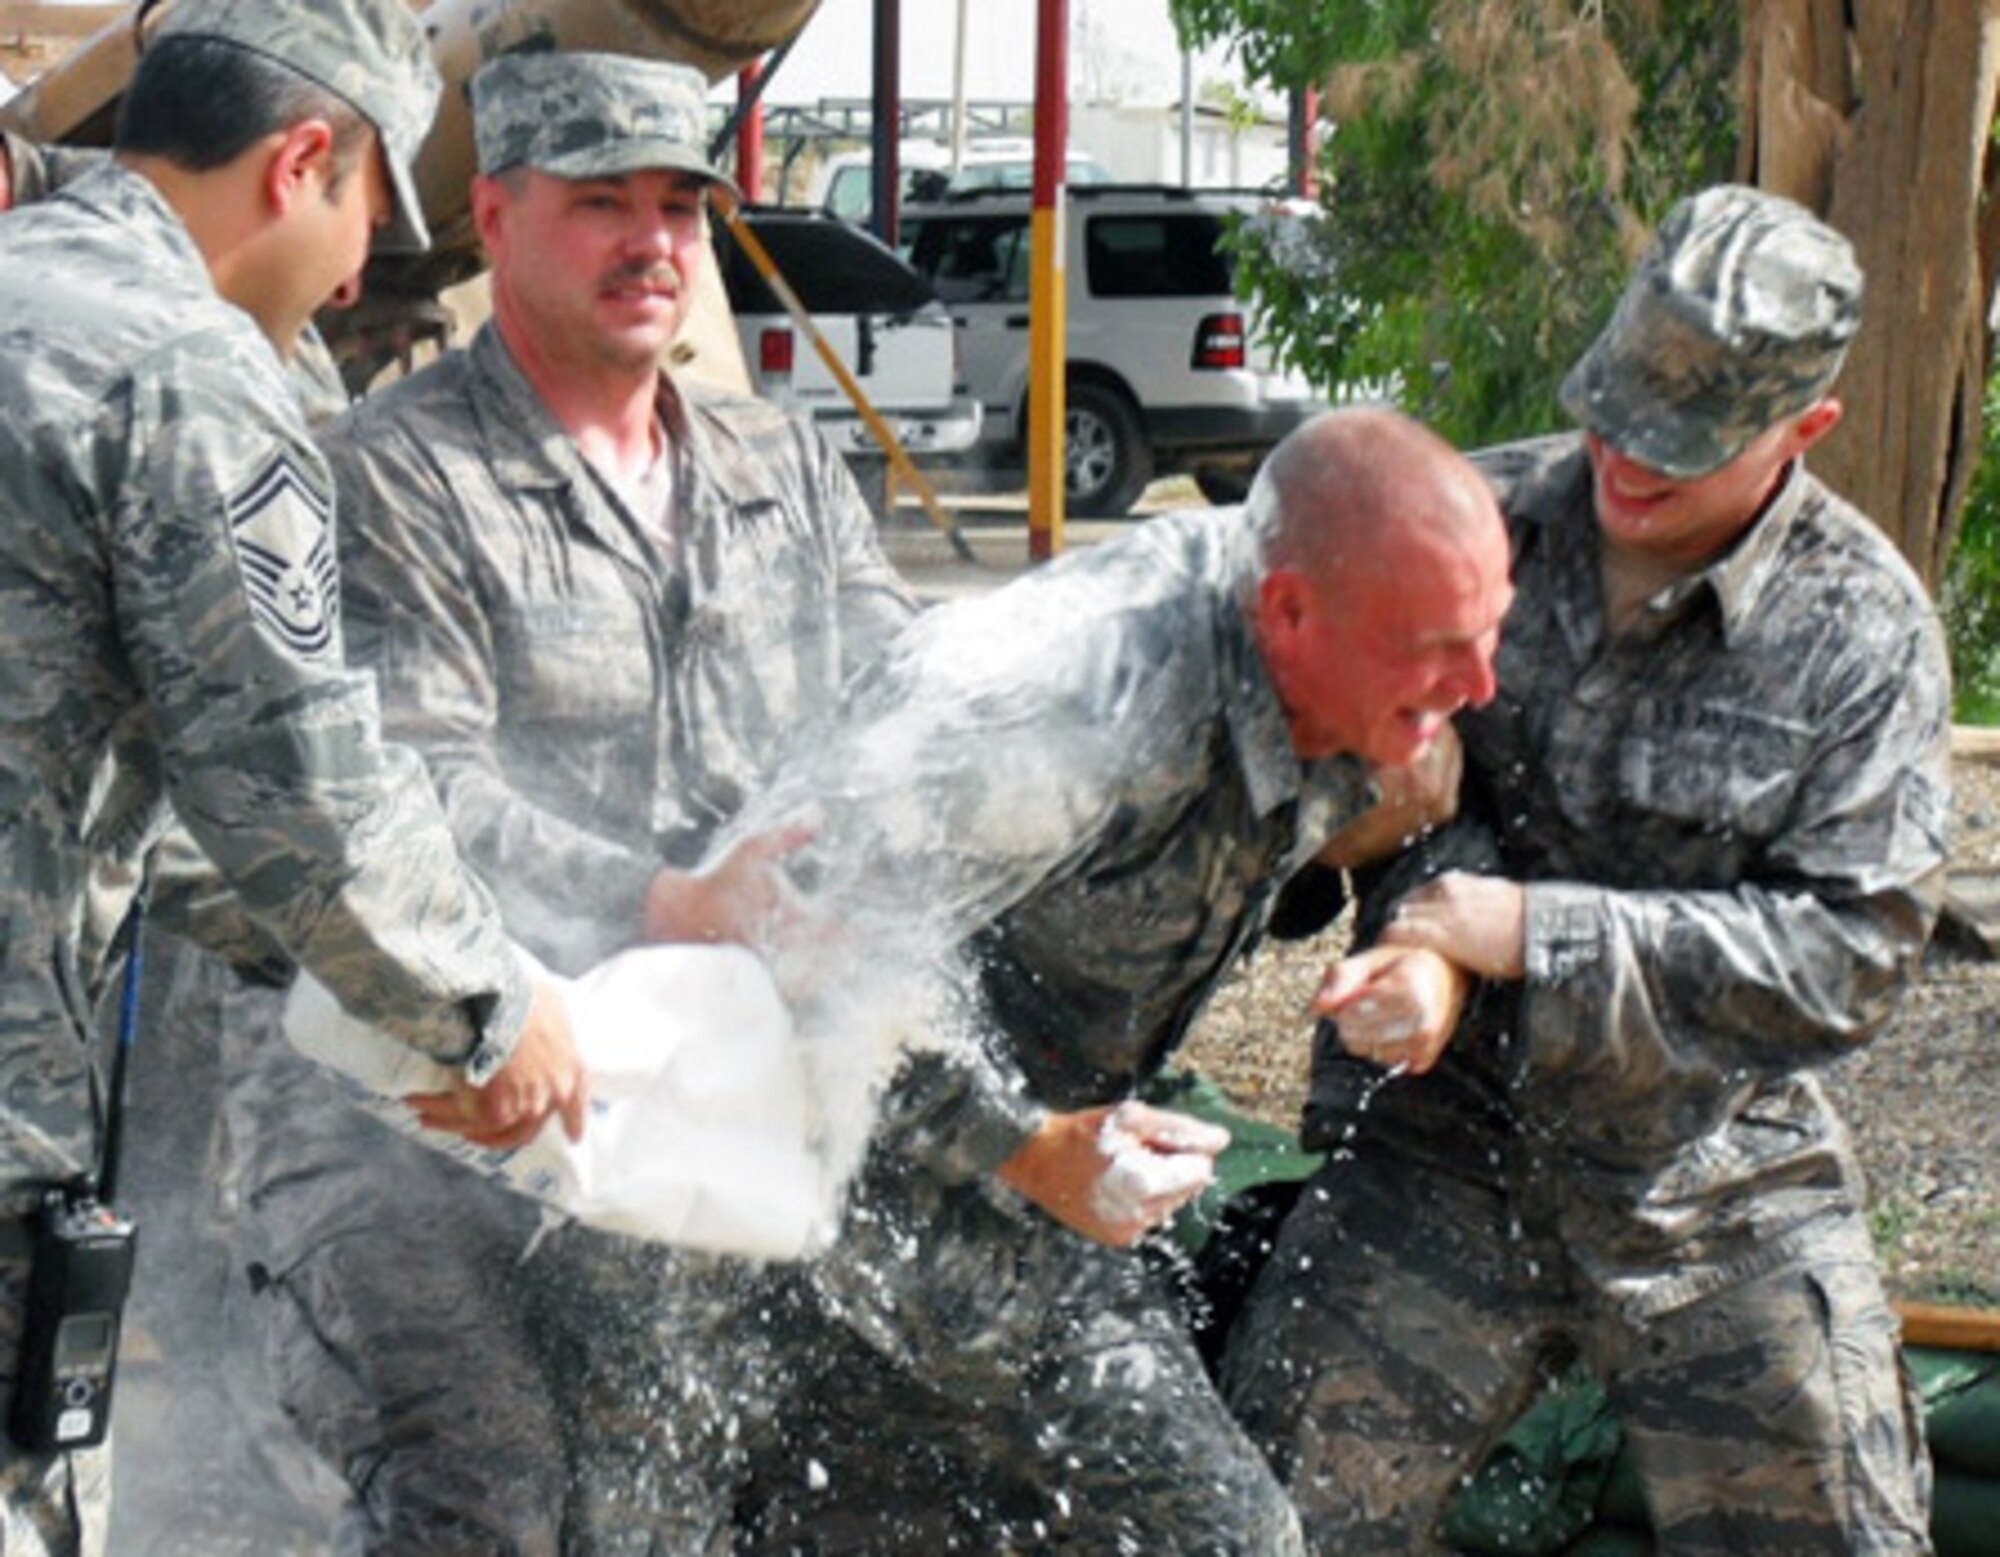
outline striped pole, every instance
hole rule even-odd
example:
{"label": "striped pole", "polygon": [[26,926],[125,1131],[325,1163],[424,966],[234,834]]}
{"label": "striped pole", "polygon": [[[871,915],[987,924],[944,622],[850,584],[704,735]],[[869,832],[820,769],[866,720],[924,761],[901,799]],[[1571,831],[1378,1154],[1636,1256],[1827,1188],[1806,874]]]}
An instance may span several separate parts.
{"label": "striped pole", "polygon": [[1066,279],[1065,266],[1068,0],[1039,0],[1035,117],[1035,157],[1031,238],[1030,376],[1028,397],[1029,559],[1045,561],[1061,552],[1064,543]]}

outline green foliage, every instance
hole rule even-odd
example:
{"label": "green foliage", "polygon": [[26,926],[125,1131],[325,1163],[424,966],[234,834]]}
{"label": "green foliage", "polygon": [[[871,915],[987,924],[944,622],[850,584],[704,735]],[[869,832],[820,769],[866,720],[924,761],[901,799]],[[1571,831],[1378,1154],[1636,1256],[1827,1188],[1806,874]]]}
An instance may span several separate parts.
{"label": "green foliage", "polygon": [[1242,276],[1268,312],[1283,354],[1325,388],[1359,382],[1393,386],[1403,404],[1464,445],[1562,426],[1555,387],[1607,314],[1645,231],[1680,194],[1727,175],[1735,147],[1736,0],[1215,0],[1171,0],[1184,40],[1235,42],[1252,74],[1276,88],[1326,82],[1321,215],[1302,235],[1254,224],[1239,237]]}
{"label": "green foliage", "polygon": [[1973,476],[1961,518],[1961,528],[1941,587],[1940,606],[1947,632],[1955,685],[1955,716],[1960,722],[1984,725],[2000,724],[2000,375],[1988,383],[1984,414],[1984,441],[1981,460]]}

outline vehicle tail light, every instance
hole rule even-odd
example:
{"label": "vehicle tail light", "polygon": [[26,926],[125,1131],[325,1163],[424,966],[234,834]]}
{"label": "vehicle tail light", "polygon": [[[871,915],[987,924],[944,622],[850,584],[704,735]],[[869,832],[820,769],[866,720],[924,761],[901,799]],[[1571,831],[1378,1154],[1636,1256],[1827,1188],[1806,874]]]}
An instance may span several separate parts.
{"label": "vehicle tail light", "polygon": [[793,374],[795,342],[791,328],[769,328],[762,331],[759,338],[759,374],[764,377],[788,378]]}
{"label": "vehicle tail light", "polygon": [[1197,370],[1216,370],[1239,369],[1248,365],[1244,316],[1236,311],[1205,316],[1197,326],[1190,367]]}

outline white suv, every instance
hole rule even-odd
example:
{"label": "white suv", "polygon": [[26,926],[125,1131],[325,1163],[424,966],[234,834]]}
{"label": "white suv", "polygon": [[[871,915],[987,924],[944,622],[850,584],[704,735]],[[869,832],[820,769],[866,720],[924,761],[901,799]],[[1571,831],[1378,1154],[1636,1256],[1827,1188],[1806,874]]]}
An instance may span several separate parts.
{"label": "white suv", "polygon": [[[1254,309],[1234,295],[1234,259],[1223,239],[1233,217],[1269,210],[1259,197],[1157,186],[1089,185],[1070,189],[1067,213],[1066,487],[1070,511],[1087,517],[1125,513],[1153,476],[1188,469],[1211,496],[1237,496],[1265,451],[1326,404],[1300,375],[1280,370],[1258,331]],[[985,410],[979,453],[992,464],[1019,462],[1029,367],[1030,199],[1026,194],[990,193],[909,206],[902,231],[913,267],[931,282],[958,327],[965,382]]]}
{"label": "white suv", "polygon": [[[952,173],[949,148],[936,141],[907,139],[898,146],[901,189],[899,207],[976,190],[1020,190],[1032,187],[1035,148],[1030,138],[982,138],[968,143],[958,172]],[[872,214],[872,152],[861,150],[836,153],[825,159],[806,202],[839,219],[865,225]],[[1110,182],[1113,174],[1088,154],[1072,149],[1067,154],[1066,179],[1072,186]]]}
{"label": "white suv", "polygon": [[[912,458],[960,454],[975,445],[983,414],[960,380],[956,333],[930,286],[886,246],[862,230],[815,213],[750,210],[744,218],[831,345]],[[717,226],[716,255],[753,386],[760,393],[811,416],[846,457],[866,492],[879,504],[885,456],[858,411],[726,227]]]}

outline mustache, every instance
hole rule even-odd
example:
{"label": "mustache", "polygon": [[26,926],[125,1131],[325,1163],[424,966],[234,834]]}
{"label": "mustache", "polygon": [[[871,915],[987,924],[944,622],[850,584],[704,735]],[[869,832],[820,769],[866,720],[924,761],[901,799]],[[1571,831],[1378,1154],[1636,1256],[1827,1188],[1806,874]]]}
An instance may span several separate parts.
{"label": "mustache", "polygon": [[637,260],[623,263],[604,273],[600,279],[600,288],[610,289],[637,284],[678,296],[681,290],[681,279],[677,270],[669,264],[647,260]]}

